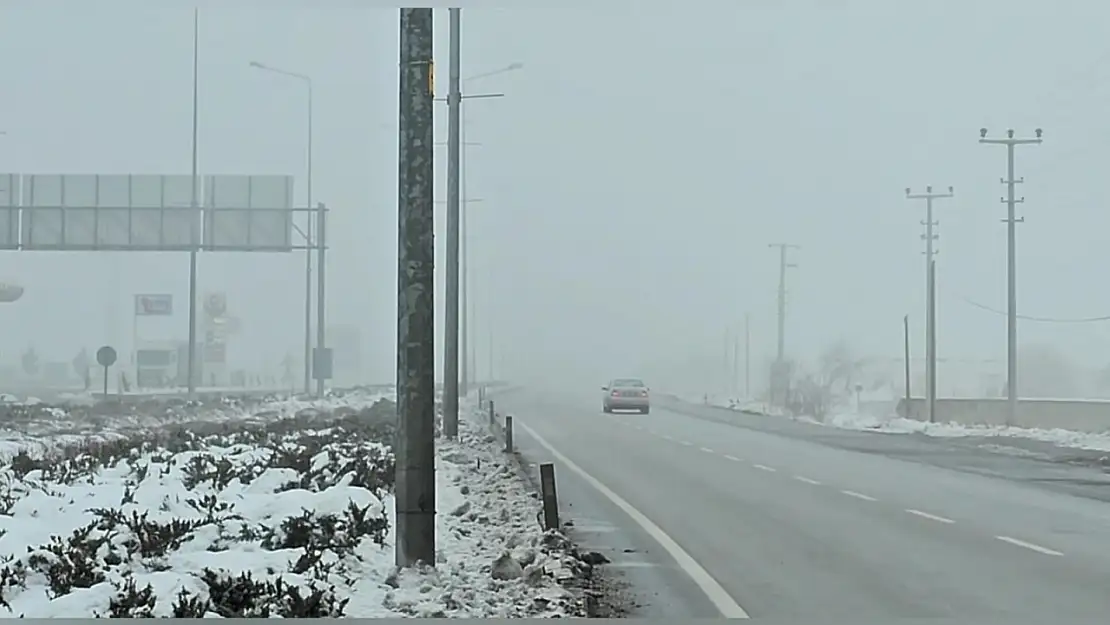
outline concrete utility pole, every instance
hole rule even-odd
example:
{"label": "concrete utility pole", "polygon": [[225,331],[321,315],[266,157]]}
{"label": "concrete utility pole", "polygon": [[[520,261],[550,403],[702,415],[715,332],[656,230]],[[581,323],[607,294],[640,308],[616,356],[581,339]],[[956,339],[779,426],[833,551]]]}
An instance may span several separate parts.
{"label": "concrete utility pole", "polygon": [[443,393],[443,430],[445,438],[452,439],[458,437],[459,401],[459,325],[459,288],[460,270],[459,266],[460,176],[461,139],[460,126],[461,91],[460,86],[461,60],[461,8],[449,8],[449,49],[448,139],[446,273]]}
{"label": "concrete utility pole", "polygon": [[189,306],[188,356],[187,391],[190,397],[194,396],[196,390],[197,348],[197,241],[200,224],[198,170],[198,90],[199,68],[199,9],[194,8],[192,107],[192,142],[190,207],[193,212],[191,223],[194,230],[190,251]]}
{"label": "concrete utility pole", "polygon": [[927,361],[926,365],[927,407],[928,418],[930,423],[935,423],[936,393],[936,317],[935,313],[936,301],[935,297],[936,279],[936,260],[930,260],[927,275],[927,299],[928,303],[927,340]]}
{"label": "concrete utility pole", "polygon": [[[326,244],[325,235],[327,209],[322,202],[316,206],[317,227],[316,240],[318,261],[317,296],[317,314],[316,351],[322,362],[325,352],[326,333],[325,312],[326,293],[325,284],[325,248]],[[328,371],[321,371],[315,366],[320,363],[314,363],[314,370],[316,374],[316,391],[317,397],[323,398],[325,393],[325,373],[330,375],[333,364],[328,362]]]}
{"label": "concrete utility pole", "polygon": [[935,394],[936,384],[936,335],[935,268],[934,256],[938,253],[934,248],[934,243],[939,237],[934,231],[934,227],[940,224],[933,218],[933,200],[954,197],[954,188],[950,186],[946,193],[934,192],[932,186],[927,186],[924,194],[913,194],[910,188],[906,188],[906,198],[912,200],[926,200],[926,219],[920,223],[925,226],[925,232],[921,237],[926,243],[925,255],[926,260],[926,400],[930,422],[934,421]]}
{"label": "concrete utility pole", "polygon": [[745,329],[745,345],[744,350],[745,366],[744,364],[745,380],[744,384],[745,392],[745,399],[751,400],[750,383],[750,313],[745,313],[744,327]]}
{"label": "concrete utility pole", "polygon": [[1007,130],[1006,138],[987,138],[988,129],[981,128],[979,144],[1005,145],[1007,149],[1007,178],[1000,181],[1007,186],[1008,196],[1000,200],[1007,205],[1007,217],[1003,221],[1007,223],[1008,253],[1008,322],[1007,345],[1008,354],[1007,373],[1007,425],[1013,425],[1016,417],[1018,388],[1017,383],[1017,308],[1016,285],[1016,223],[1025,221],[1016,217],[1016,204],[1025,202],[1024,197],[1015,199],[1015,185],[1024,182],[1024,178],[1015,179],[1014,170],[1015,147],[1019,145],[1038,144],[1042,143],[1042,128],[1035,129],[1035,138],[1015,138],[1013,129]]}
{"label": "concrete utility pole", "polygon": [[434,427],[435,423],[434,268],[434,110],[433,8],[402,8],[400,12],[399,115],[399,193],[397,400],[399,426],[397,434],[395,504],[397,531],[394,560],[398,566],[435,565],[436,487],[434,468],[435,456]]}
{"label": "concrete utility pole", "polygon": [[777,346],[775,366],[776,370],[772,377],[772,400],[785,401],[784,393],[786,389],[785,382],[785,327],[786,305],[786,274],[788,268],[796,268],[797,264],[790,263],[787,256],[789,249],[800,249],[800,246],[786,243],[768,244],[769,248],[779,248],[780,258],[778,296],[778,319]]}

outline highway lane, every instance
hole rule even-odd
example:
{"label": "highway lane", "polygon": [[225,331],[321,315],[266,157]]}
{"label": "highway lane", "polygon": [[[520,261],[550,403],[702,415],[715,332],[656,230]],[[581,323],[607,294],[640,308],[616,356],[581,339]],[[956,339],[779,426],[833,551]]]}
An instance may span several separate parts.
{"label": "highway lane", "polygon": [[[499,405],[571,461],[619,495],[659,527],[716,580],[751,616],[824,617],[1103,617],[1110,612],[1110,515],[1108,504],[1014,482],[792,438],[783,433],[760,432],[696,418],[656,407],[650,415],[602,415],[596,396],[517,391],[499,399]],[[605,514],[626,529],[633,520],[600,511],[598,506],[568,510],[564,504],[565,516]],[[520,427],[517,435],[524,453],[533,459],[544,452]],[[570,472],[559,469],[560,485]]]}
{"label": "highway lane", "polygon": [[661,395],[654,399],[662,407],[701,419],[761,432],[773,433],[826,446],[952,469],[962,472],[995,477],[1039,486],[1046,489],[1110,502],[1110,475],[1105,470],[1110,463],[1106,452],[1057,447],[1049,443],[1013,437],[935,437],[922,434],[897,434],[839,429],[799,420],[753,415],[711,406],[686,403]]}

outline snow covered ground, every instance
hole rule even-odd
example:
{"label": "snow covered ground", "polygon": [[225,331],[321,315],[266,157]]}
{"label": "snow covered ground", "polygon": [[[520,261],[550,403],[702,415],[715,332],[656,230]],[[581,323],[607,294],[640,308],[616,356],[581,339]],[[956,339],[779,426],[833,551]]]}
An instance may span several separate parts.
{"label": "snow covered ground", "polygon": [[807,417],[801,419],[828,426],[846,429],[878,431],[893,433],[917,433],[937,437],[1004,437],[1025,438],[1053,444],[1058,446],[1101,451],[1110,451],[1110,434],[1100,433],[1089,433],[1060,429],[1038,429],[1000,426],[978,426],[949,423],[931,423],[898,417],[893,415],[883,418],[851,412],[841,412],[825,417],[823,422]]}
{"label": "snow covered ground", "polygon": [[708,393],[700,395],[689,394],[676,396],[681,400],[690,403],[706,404],[736,410],[776,416],[784,414],[780,408],[759,400]]}
{"label": "snow covered ground", "polygon": [[[1034,429],[1017,427],[964,425],[953,423],[931,423],[899,417],[893,414],[883,417],[852,410],[839,410],[821,420],[806,416],[800,416],[795,419],[824,426],[855,430],[879,431],[889,433],[914,433],[937,437],[1001,437],[1024,438],[1052,444],[1059,446],[1100,451],[1110,451],[1110,433],[1089,433],[1060,429]],[[780,416],[784,414],[780,409],[757,402],[709,396],[709,404],[735,410],[743,410],[771,416]],[[695,403],[705,403],[705,397],[682,397],[683,401]]]}
{"label": "snow covered ground", "polygon": [[[395,418],[394,402],[378,393],[356,392],[319,401],[276,400],[254,405],[233,401],[203,408],[186,402],[156,415],[129,414],[119,420],[92,410],[28,407],[0,426],[9,458],[0,463],[0,617],[170,616],[177,617],[564,617],[584,615],[581,599],[566,586],[583,566],[561,534],[541,532],[538,500],[478,422],[462,422],[459,442],[437,441],[437,561],[435,569],[397,571],[394,566],[393,437]],[[14,436],[22,426],[38,433]]]}

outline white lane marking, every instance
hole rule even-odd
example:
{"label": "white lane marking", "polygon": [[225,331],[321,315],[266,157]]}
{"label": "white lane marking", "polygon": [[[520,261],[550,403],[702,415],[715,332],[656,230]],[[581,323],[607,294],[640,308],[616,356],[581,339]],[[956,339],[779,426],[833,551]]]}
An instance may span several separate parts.
{"label": "white lane marking", "polygon": [[663,434],[661,435],[660,435],[663,439],[671,441],[675,441],[675,439],[669,435]]}
{"label": "white lane marking", "polygon": [[725,458],[731,461],[738,462],[743,462],[740,458],[730,455],[725,454],[724,457]]}
{"label": "white lane marking", "polygon": [[798,475],[800,476],[794,476],[795,479],[799,481],[813,485],[820,485],[822,482],[810,478]]}
{"label": "white lane marking", "polygon": [[846,495],[857,498],[862,500],[871,501],[877,501],[876,499],[870,496],[864,494],[849,490],[842,490],[841,492]]}
{"label": "white lane marking", "polygon": [[639,561],[624,561],[622,562],[611,562],[604,565],[604,566],[609,567],[634,568],[642,568],[657,567],[661,565],[653,562]]}
{"label": "white lane marking", "polygon": [[914,509],[905,509],[906,512],[920,517],[943,523],[950,524],[955,523],[954,520]]}
{"label": "white lane marking", "polygon": [[705,447],[701,447],[700,450],[706,453],[710,453],[711,454],[716,453],[715,451],[709,448]]}
{"label": "white lane marking", "polygon": [[1065,555],[1061,552],[1057,551],[1031,543],[1010,537],[998,535],[1000,536],[995,536],[996,539],[1046,555],[1061,556]]}
{"label": "white lane marking", "polygon": [[572,532],[579,533],[606,533],[619,531],[618,527],[611,525],[575,525],[570,528]]}
{"label": "white lane marking", "polygon": [[765,465],[759,464],[753,464],[754,467],[761,470],[769,472],[774,472],[777,470],[776,469]]}
{"label": "white lane marking", "polygon": [[557,450],[524,422],[517,425],[568,469],[575,473],[624,512],[661,546],[704,593],[719,611],[724,618],[750,618],[748,614],[712,575],[663,530],[636,508]]}
{"label": "white lane marking", "polygon": [[687,446],[693,446],[693,443],[692,443],[688,441],[679,441],[682,445]]}

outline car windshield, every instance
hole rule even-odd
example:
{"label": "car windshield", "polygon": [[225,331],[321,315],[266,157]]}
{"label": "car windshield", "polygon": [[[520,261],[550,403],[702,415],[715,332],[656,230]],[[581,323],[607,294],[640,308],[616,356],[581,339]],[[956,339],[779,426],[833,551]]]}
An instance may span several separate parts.
{"label": "car windshield", "polygon": [[641,387],[645,386],[643,382],[637,379],[620,379],[614,380],[611,384],[611,386],[616,388]]}

